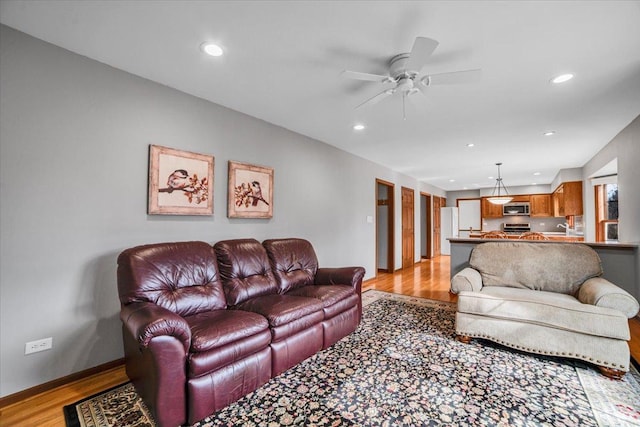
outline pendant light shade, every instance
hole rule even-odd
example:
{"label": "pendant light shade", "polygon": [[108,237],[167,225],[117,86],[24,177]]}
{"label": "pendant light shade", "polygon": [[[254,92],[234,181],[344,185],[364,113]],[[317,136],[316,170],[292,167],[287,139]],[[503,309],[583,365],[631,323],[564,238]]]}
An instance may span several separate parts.
{"label": "pendant light shade", "polygon": [[509,196],[507,191],[502,181],[500,171],[500,167],[502,163],[495,163],[498,168],[498,177],[491,197],[487,198],[490,203],[499,205],[503,205],[510,202],[514,197]]}

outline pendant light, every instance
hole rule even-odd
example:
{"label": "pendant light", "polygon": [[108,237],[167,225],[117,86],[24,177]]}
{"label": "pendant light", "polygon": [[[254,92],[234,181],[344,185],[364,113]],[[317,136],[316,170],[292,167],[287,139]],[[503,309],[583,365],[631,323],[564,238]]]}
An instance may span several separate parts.
{"label": "pendant light", "polygon": [[[495,163],[498,168],[498,178],[496,179],[496,183],[493,191],[492,196],[487,199],[490,203],[499,205],[503,205],[510,202],[514,197],[509,196],[507,191],[502,181],[500,171],[500,167],[503,163]],[[504,192],[504,195],[501,193]]]}

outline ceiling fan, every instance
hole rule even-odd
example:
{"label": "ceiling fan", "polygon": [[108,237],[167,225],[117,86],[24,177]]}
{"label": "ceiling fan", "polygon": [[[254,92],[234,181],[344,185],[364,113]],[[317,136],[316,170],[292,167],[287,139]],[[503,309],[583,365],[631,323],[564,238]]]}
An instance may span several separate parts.
{"label": "ceiling fan", "polygon": [[382,75],[344,70],[342,76],[353,79],[376,82],[383,84],[393,84],[393,87],[389,87],[358,105],[355,109],[368,105],[372,105],[392,95],[400,93],[403,98],[403,118],[406,119],[405,108],[405,98],[414,94],[419,93],[425,88],[433,85],[465,83],[476,81],[480,78],[481,73],[480,69],[463,70],[436,74],[420,74],[427,61],[439,44],[438,41],[425,37],[417,37],[410,53],[404,53],[396,55],[389,60],[389,75]]}

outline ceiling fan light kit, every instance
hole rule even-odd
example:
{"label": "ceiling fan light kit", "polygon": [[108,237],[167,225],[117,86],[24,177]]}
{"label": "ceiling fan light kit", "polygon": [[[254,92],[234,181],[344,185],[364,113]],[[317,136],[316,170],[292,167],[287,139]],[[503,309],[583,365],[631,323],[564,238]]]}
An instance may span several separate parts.
{"label": "ceiling fan light kit", "polygon": [[425,37],[416,37],[411,52],[396,55],[390,59],[388,75],[382,75],[345,70],[342,74],[345,77],[358,80],[374,82],[381,84],[395,83],[394,88],[386,89],[361,103],[355,107],[356,109],[368,105],[373,105],[386,98],[397,93],[402,94],[403,119],[406,119],[405,110],[405,98],[420,92],[433,84],[444,84],[467,83],[475,80],[475,75],[479,75],[479,69],[449,72],[433,75],[438,77],[438,83],[433,82],[430,75],[419,75],[430,57],[439,44],[436,40]]}
{"label": "ceiling fan light kit", "polygon": [[[496,183],[491,197],[487,198],[490,203],[499,205],[503,205],[510,202],[514,197],[509,196],[505,186],[504,185],[502,180],[500,171],[500,167],[503,163],[495,163],[498,168],[498,178],[496,179]],[[505,193],[502,196],[502,190]]]}

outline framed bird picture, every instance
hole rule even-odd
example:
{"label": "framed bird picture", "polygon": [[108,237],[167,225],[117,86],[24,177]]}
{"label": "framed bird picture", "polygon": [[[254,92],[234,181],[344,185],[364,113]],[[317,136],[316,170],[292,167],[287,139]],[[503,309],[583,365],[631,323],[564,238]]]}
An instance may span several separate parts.
{"label": "framed bird picture", "polygon": [[229,161],[228,207],[228,218],[272,218],[273,214],[273,188],[274,170],[271,168],[232,161]]}
{"label": "framed bird picture", "polygon": [[150,144],[149,157],[148,210],[148,214],[179,215],[213,215],[214,156],[199,154]]}

